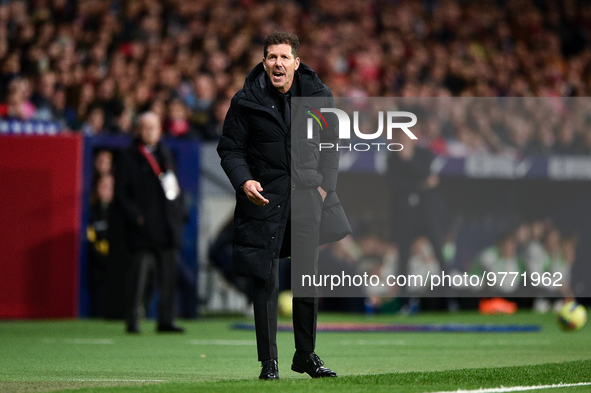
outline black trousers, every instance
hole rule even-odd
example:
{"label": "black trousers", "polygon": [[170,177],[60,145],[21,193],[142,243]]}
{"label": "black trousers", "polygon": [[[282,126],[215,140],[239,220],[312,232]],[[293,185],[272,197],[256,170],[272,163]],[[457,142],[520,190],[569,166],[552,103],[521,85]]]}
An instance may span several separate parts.
{"label": "black trousers", "polygon": [[[298,351],[311,352],[315,350],[318,304],[318,298],[314,288],[301,290],[301,274],[317,274],[319,230],[323,199],[315,188],[292,191],[291,216],[290,224],[291,231],[286,231],[286,236],[283,240],[283,246],[291,244],[291,253],[293,304],[293,320],[295,347]],[[278,358],[276,338],[277,332],[278,302],[279,272],[279,259],[274,259],[268,280],[254,278],[253,304],[254,308],[258,358],[261,361]],[[293,287],[299,283],[300,287]]]}
{"label": "black trousers", "polygon": [[[258,278],[254,279],[253,303],[254,309],[258,359],[260,361],[278,358],[277,343],[276,337],[277,333],[278,301],[278,270],[279,260],[275,259],[273,263],[269,281]],[[315,348],[317,314],[318,308],[318,297],[299,298],[293,297],[293,320],[295,345],[296,350],[313,352]]]}
{"label": "black trousers", "polygon": [[156,286],[159,296],[157,322],[162,325],[167,325],[172,324],[174,317],[174,307],[176,283],[176,250],[172,248],[152,250],[141,250],[133,252],[128,289],[128,308],[126,320],[128,325],[134,325],[138,323],[140,316],[140,308],[145,297],[145,292],[151,270],[155,272]]}
{"label": "black trousers", "polygon": [[[404,198],[399,198],[392,208],[393,212],[391,221],[393,224],[392,232],[394,235],[394,241],[398,244],[399,254],[398,275],[408,275],[409,262],[411,255],[411,250],[413,242],[420,236],[426,237],[431,244],[436,259],[442,272],[446,270],[446,263],[442,251],[445,238],[445,226],[443,217],[444,207],[437,199],[419,197],[418,205],[412,206],[407,202],[408,196],[405,195]],[[449,297],[453,295],[453,290],[449,287],[444,287],[441,292],[441,296]]]}

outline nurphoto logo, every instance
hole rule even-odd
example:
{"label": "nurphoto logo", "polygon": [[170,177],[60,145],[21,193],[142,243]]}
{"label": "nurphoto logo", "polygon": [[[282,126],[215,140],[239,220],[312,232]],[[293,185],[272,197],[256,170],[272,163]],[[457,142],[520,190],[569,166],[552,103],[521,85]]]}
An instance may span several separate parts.
{"label": "nurphoto logo", "polygon": [[[364,133],[360,131],[359,122],[359,111],[353,111],[353,131],[356,137],[363,140],[376,140],[382,136],[384,129],[384,116],[386,119],[386,138],[391,141],[394,129],[401,129],[409,138],[416,140],[417,138],[409,128],[413,126],[417,123],[417,118],[414,113],[405,111],[387,111],[385,115],[383,111],[378,111],[378,129],[373,133]],[[314,119],[322,130],[328,127],[326,120],[322,113],[332,113],[336,115],[339,123],[339,140],[346,140],[351,139],[351,123],[349,115],[343,110],[336,108],[320,108],[320,111],[306,106],[307,112],[312,117],[307,119],[307,139],[313,139],[313,133]],[[319,150],[328,149],[344,150],[365,151],[373,149],[378,150],[385,148],[390,151],[399,151],[403,149],[403,145],[399,143],[394,143],[374,142],[368,143],[364,142],[345,144],[343,145],[323,142],[319,144]],[[399,118],[406,118],[411,120],[406,122],[400,122]]]}

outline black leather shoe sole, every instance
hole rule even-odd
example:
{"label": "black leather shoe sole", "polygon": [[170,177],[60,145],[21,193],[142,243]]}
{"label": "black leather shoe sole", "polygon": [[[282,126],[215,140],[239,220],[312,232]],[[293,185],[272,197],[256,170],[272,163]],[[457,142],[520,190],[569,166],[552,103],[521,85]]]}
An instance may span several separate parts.
{"label": "black leather shoe sole", "polygon": [[297,372],[301,374],[306,373],[312,378],[318,378],[333,377],[331,378],[337,377],[336,373],[333,375],[327,373],[325,374],[316,375],[316,376],[311,374],[311,373],[304,369],[292,364],[291,366],[291,370]]}
{"label": "black leather shoe sole", "polygon": [[271,376],[259,376],[259,380],[279,380],[279,376],[278,375],[275,375]]}
{"label": "black leather shoe sole", "polygon": [[299,367],[294,365],[293,363],[291,366],[291,370],[297,372],[301,374],[306,373],[307,373],[306,370],[303,369]]}

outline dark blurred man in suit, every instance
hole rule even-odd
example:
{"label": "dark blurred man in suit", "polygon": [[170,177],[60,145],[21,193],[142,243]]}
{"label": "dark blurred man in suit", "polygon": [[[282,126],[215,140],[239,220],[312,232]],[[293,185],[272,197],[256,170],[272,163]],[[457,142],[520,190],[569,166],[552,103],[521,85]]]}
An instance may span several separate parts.
{"label": "dark blurred man in suit", "polygon": [[170,151],[159,141],[162,133],[160,118],[154,112],[148,112],[141,115],[138,121],[136,138],[128,148],[120,154],[116,177],[116,197],[127,223],[127,243],[133,254],[130,271],[129,292],[129,301],[127,317],[127,332],[132,333],[139,333],[140,310],[150,271],[154,269],[159,296],[157,332],[183,332],[183,329],[173,324],[175,292],[177,251],[181,244],[183,227],[185,220],[185,211]]}
{"label": "dark blurred man in suit", "polygon": [[[417,145],[417,141],[409,138],[402,137],[401,141],[404,147],[401,151],[389,155],[388,164],[388,171],[392,197],[391,214],[392,233],[394,242],[399,246],[399,262],[398,275],[407,275],[409,261],[411,254],[411,246],[418,236],[425,236],[430,242],[441,270],[446,270],[445,260],[442,252],[447,226],[446,207],[439,189],[439,177],[431,172],[431,165],[435,156],[426,148]],[[414,308],[418,308],[418,299],[411,299],[409,305],[409,311],[414,313]],[[448,309],[453,310],[457,309],[457,302],[451,298],[448,302]],[[452,296],[451,288],[442,289],[442,296]]]}

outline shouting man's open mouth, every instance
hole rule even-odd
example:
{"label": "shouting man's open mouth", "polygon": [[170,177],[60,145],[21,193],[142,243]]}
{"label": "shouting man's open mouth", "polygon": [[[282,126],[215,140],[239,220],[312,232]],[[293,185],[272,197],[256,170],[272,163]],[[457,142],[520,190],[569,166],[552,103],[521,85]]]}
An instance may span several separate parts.
{"label": "shouting man's open mouth", "polygon": [[274,71],[272,74],[272,78],[274,83],[278,83],[282,81],[282,79],[285,75],[285,72],[279,71]]}

